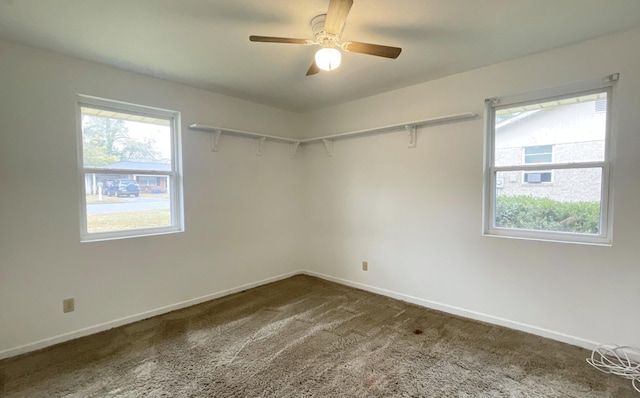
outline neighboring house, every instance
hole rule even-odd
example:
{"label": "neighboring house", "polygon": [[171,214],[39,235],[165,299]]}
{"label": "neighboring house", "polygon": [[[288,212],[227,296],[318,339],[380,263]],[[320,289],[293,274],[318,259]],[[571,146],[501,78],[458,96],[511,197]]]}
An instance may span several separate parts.
{"label": "neighboring house", "polygon": [[167,192],[169,185],[169,181],[168,176],[149,174],[148,171],[163,172],[171,172],[171,165],[166,161],[119,161],[102,167],[110,171],[119,170],[133,171],[137,170],[141,173],[119,174],[102,174],[98,173],[92,174],[86,174],[85,178],[86,194],[97,194],[99,186],[109,180],[126,179],[133,179],[138,183],[140,192],[147,193],[152,193]]}
{"label": "neighboring house", "polygon": [[[600,100],[582,103],[569,107],[555,107],[527,111],[496,120],[496,166],[575,162],[601,160],[604,155],[604,135],[606,119],[606,102]],[[600,169],[588,169],[522,171],[498,172],[497,185],[497,195],[524,195],[548,198],[563,201],[600,201]]]}

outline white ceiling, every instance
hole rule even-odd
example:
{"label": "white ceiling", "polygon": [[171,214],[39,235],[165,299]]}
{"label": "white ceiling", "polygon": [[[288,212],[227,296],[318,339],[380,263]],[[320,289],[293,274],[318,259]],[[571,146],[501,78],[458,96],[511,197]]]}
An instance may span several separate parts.
{"label": "white ceiling", "polygon": [[318,47],[288,44],[250,43],[248,35],[281,36],[312,39],[309,22],[315,15],[327,12],[328,0],[0,0],[0,38],[126,69],[281,108],[303,112],[434,79],[603,35],[640,26],[640,0],[355,0],[343,32],[343,39],[402,47],[404,52],[395,60],[347,52],[339,69],[308,77],[304,76]]}

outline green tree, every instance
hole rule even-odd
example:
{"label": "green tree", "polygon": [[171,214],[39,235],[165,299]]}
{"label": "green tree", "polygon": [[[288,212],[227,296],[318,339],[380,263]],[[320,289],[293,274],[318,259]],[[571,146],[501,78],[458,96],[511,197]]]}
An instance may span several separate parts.
{"label": "green tree", "polygon": [[88,167],[101,167],[118,161],[131,160],[157,160],[160,156],[154,145],[154,140],[150,138],[145,138],[135,139],[129,134],[129,130],[124,120],[107,118],[88,115],[84,115],[82,119],[83,131],[83,155],[84,165]]}
{"label": "green tree", "polygon": [[138,140],[127,140],[124,146],[120,152],[121,160],[132,160],[136,159],[141,160],[160,160],[160,154],[154,149],[155,141],[151,138],[142,138]]}

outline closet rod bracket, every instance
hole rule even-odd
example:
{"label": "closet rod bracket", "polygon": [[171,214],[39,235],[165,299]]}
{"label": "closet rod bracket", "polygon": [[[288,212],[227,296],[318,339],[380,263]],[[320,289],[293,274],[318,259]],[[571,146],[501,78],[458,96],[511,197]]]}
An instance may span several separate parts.
{"label": "closet rod bracket", "polygon": [[333,139],[331,138],[322,138],[325,148],[329,157],[333,157]]}
{"label": "closet rod bracket", "polygon": [[407,130],[409,137],[409,142],[408,147],[411,148],[416,148],[417,146],[417,126],[415,125],[405,125],[405,129]]}
{"label": "closet rod bracket", "polygon": [[260,137],[256,139],[256,156],[262,156],[263,152],[263,147],[266,140],[266,137]]}
{"label": "closet rod bracket", "polygon": [[222,133],[222,130],[216,130],[212,133],[211,138],[210,152],[217,152],[219,149],[219,139]]}
{"label": "closet rod bracket", "polygon": [[295,158],[296,156],[297,151],[300,144],[299,140],[298,142],[294,142],[290,143],[291,158]]}

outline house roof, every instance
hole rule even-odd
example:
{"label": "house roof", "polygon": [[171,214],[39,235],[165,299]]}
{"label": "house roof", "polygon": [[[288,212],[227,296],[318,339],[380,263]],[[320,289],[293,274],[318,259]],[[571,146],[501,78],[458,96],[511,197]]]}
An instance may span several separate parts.
{"label": "house roof", "polygon": [[606,93],[599,92],[580,96],[572,96],[565,98],[551,100],[542,103],[538,102],[527,104],[516,105],[510,106],[496,110],[496,129],[506,126],[535,114],[540,111],[552,109],[564,105],[583,103],[604,101],[606,109],[606,101],[607,97]]}

